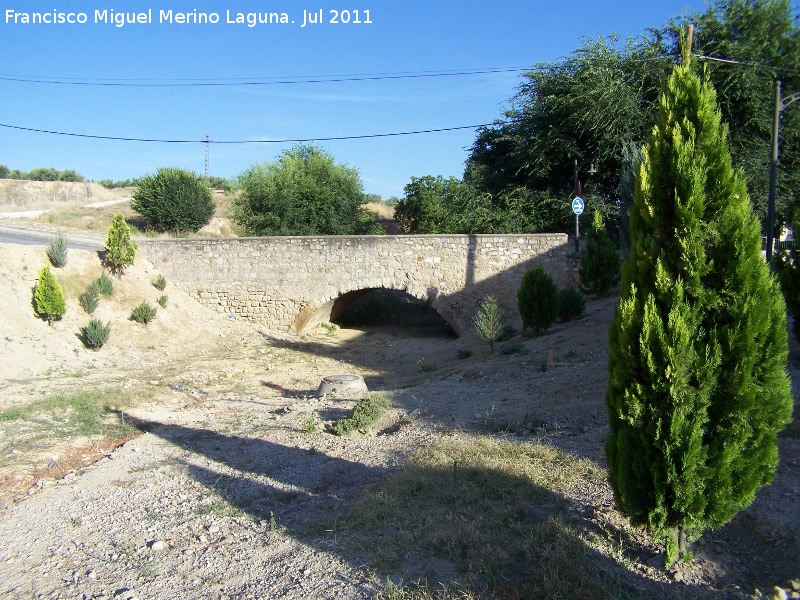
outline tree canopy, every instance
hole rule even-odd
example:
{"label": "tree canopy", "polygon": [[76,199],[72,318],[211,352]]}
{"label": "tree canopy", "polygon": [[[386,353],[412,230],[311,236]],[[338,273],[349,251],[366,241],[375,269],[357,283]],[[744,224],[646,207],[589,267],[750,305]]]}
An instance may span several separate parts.
{"label": "tree canopy", "polygon": [[[678,59],[678,31],[687,21],[695,24],[694,55],[717,90],[723,119],[730,124],[730,141],[734,167],[743,169],[758,216],[766,215],[768,168],[774,98],[774,78],[783,79],[785,94],[800,91],[800,34],[788,0],[719,0],[706,10],[650,30],[640,37],[623,41],[615,37],[587,40],[564,60],[540,64],[524,75],[524,80],[497,124],[477,130],[463,178],[475,194],[488,194],[494,211],[515,210],[508,200],[533,191],[527,210],[551,216],[544,225],[533,219],[506,218],[506,222],[514,227],[535,225],[545,231],[570,229],[561,211],[550,211],[539,202],[556,198],[561,206],[574,194],[573,171],[575,160],[594,164],[598,174],[588,177],[579,172],[589,215],[597,207],[615,225],[626,149],[642,146],[656,123],[658,112],[657,96],[662,82]],[[800,110],[794,107],[783,113],[781,129],[781,160],[778,221],[787,222],[791,207],[800,200]]]}
{"label": "tree canopy", "polygon": [[239,177],[240,194],[234,200],[232,212],[234,219],[247,235],[270,236],[295,235],[345,235],[383,232],[374,217],[362,207],[365,201],[362,182],[357,169],[335,163],[333,157],[316,146],[298,145],[283,152],[277,162],[253,165]]}

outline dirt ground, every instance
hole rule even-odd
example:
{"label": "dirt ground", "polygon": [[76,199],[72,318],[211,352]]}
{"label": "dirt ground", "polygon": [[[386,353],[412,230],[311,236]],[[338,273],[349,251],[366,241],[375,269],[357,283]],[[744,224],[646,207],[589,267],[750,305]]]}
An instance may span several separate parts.
{"label": "dirt ground", "polygon": [[[67,267],[54,270],[67,296],[67,314],[51,327],[33,315],[30,291],[45,260],[44,247],[0,245],[0,410],[75,390],[114,387],[133,399],[121,417],[147,424],[148,431],[86,467],[48,478],[45,469],[69,451],[69,441],[55,439],[45,448],[23,450],[25,433],[2,427],[0,471],[6,482],[0,529],[0,597],[12,598],[370,598],[379,593],[386,581],[442,578],[449,569],[427,561],[410,561],[404,573],[374,573],[330,539],[301,535],[305,520],[334,513],[405,462],[410,452],[443,439],[488,435],[552,444],[604,467],[603,445],[608,431],[604,398],[607,381],[608,330],[617,298],[589,301],[584,319],[554,326],[545,336],[508,342],[522,345],[520,353],[490,353],[486,345],[399,327],[318,330],[303,336],[272,332],[213,314],[171,284],[161,293],[150,283],[159,274],[142,258],[117,281],[113,297],[102,301],[94,316],[111,323],[111,338],[100,351],[85,350],[76,333],[88,320],[76,297],[102,270],[96,253],[70,250]],[[663,557],[641,532],[629,529],[615,509],[608,484],[577,485],[566,495],[587,526],[620,533],[620,540],[592,548],[606,557],[613,576],[633,580],[647,597],[755,597],[800,587],[800,436],[793,434],[780,439],[781,461],[775,483],[760,491],[754,504],[719,531],[707,533],[695,547],[695,561],[664,572]],[[323,429],[353,406],[352,399],[314,395],[323,376],[342,373],[362,375],[370,389],[389,399],[391,408],[375,430],[340,439]],[[167,293],[167,305],[147,327],[128,319],[133,306]],[[796,393],[800,382],[800,352],[793,342],[790,365]],[[38,484],[18,496],[36,469]],[[421,370],[421,358],[436,370]],[[307,432],[310,417],[317,427]]]}

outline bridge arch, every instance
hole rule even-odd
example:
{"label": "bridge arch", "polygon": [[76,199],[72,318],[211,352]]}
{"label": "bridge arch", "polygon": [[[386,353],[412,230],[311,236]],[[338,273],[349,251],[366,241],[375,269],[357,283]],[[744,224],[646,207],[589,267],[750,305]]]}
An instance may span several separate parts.
{"label": "bridge arch", "polygon": [[390,279],[381,280],[347,285],[335,295],[327,295],[317,302],[310,302],[303,307],[290,327],[290,331],[297,333],[309,331],[321,323],[336,321],[350,305],[369,292],[380,289],[399,290],[427,304],[447,323],[459,337],[461,333],[457,328],[459,324],[452,321],[452,316],[442,306],[439,301],[439,291],[436,287],[423,290],[406,282]]}

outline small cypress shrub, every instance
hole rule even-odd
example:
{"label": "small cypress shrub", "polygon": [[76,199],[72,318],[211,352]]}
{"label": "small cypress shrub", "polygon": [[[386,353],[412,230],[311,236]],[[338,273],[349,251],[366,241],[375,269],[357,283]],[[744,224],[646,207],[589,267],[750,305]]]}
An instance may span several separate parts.
{"label": "small cypress shrub", "polygon": [[519,311],[525,328],[531,328],[537,334],[547,329],[559,317],[559,296],[557,288],[551,276],[542,267],[538,266],[527,271],[523,277],[520,288],[517,293]]}
{"label": "small cypress shrub", "polygon": [[137,244],[130,239],[130,229],[125,220],[124,216],[121,212],[115,214],[109,229],[105,249],[105,259],[108,264],[114,273],[121,274],[126,266],[133,264],[135,257],[135,252],[137,248]]}
{"label": "small cypress shrub", "polygon": [[379,420],[388,406],[387,400],[376,394],[371,394],[358,401],[349,416],[339,420],[333,427],[333,431],[336,435],[343,436],[353,431],[365,429],[369,427]]}
{"label": "small cypress shrub", "polygon": [[152,282],[154,287],[158,290],[162,292],[165,288],[167,283],[165,277],[164,279],[163,275],[158,275],[158,277]]}
{"label": "small cypress shrub", "polygon": [[37,283],[34,289],[34,304],[37,314],[44,319],[51,325],[53,321],[61,318],[66,311],[66,305],[62,290],[55,277],[50,270],[49,265],[45,265],[41,270],[38,277]]}
{"label": "small cypress shrub", "polygon": [[96,288],[99,294],[106,297],[110,296],[113,292],[113,280],[104,273],[102,273],[100,277],[95,280],[91,285]]}
{"label": "small cypress shrub", "polygon": [[581,292],[573,288],[564,288],[559,293],[559,317],[561,321],[569,321],[581,316],[584,312],[585,308],[585,299]]}
{"label": "small cypress shrub", "polygon": [[47,256],[52,265],[57,268],[64,267],[67,263],[67,238],[62,234],[58,232],[50,241],[46,251]]}
{"label": "small cypress shrub", "polygon": [[85,292],[79,296],[79,303],[86,313],[91,315],[99,304],[100,297],[97,288],[93,285],[88,286]]}
{"label": "small cypress shrub", "polygon": [[143,301],[138,306],[133,309],[131,316],[134,321],[146,325],[155,318],[157,309],[145,301]]}
{"label": "small cypress shrub", "polygon": [[497,304],[497,300],[492,296],[487,296],[483,301],[477,313],[473,319],[473,322],[480,337],[489,343],[491,354],[494,350],[494,344],[502,334],[504,326],[504,317]]}
{"label": "small cypress shrub", "polygon": [[158,298],[157,302],[161,308],[165,308],[167,304],[168,299],[168,295],[162,295]]}
{"label": "small cypress shrub", "polygon": [[587,233],[586,247],[581,257],[579,269],[580,280],[585,293],[604,297],[620,280],[620,260],[619,255],[603,224],[602,216],[598,210],[594,212],[592,226]]}
{"label": "small cypress shrub", "polygon": [[98,349],[102,347],[108,339],[110,332],[110,322],[104,325],[99,319],[91,319],[88,324],[80,329],[81,339],[85,346],[91,349]]}

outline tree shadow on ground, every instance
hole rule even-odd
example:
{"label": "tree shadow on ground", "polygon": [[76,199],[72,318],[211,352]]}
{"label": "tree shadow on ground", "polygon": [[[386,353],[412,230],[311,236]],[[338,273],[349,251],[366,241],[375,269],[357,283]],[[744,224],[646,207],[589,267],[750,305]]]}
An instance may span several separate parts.
{"label": "tree shadow on ground", "polygon": [[252,518],[277,522],[286,534],[320,550],[338,555],[358,570],[364,568],[383,581],[416,582],[407,587],[434,595],[445,589],[455,597],[486,598],[711,598],[709,591],[675,583],[669,584],[642,577],[587,544],[592,527],[561,493],[552,491],[531,477],[514,472],[514,468],[499,467],[466,457],[453,460],[432,455],[392,470],[370,466],[320,452],[286,446],[263,440],[176,425],[163,425],[152,430],[153,434],[202,457],[202,461],[186,461],[188,475]]}

